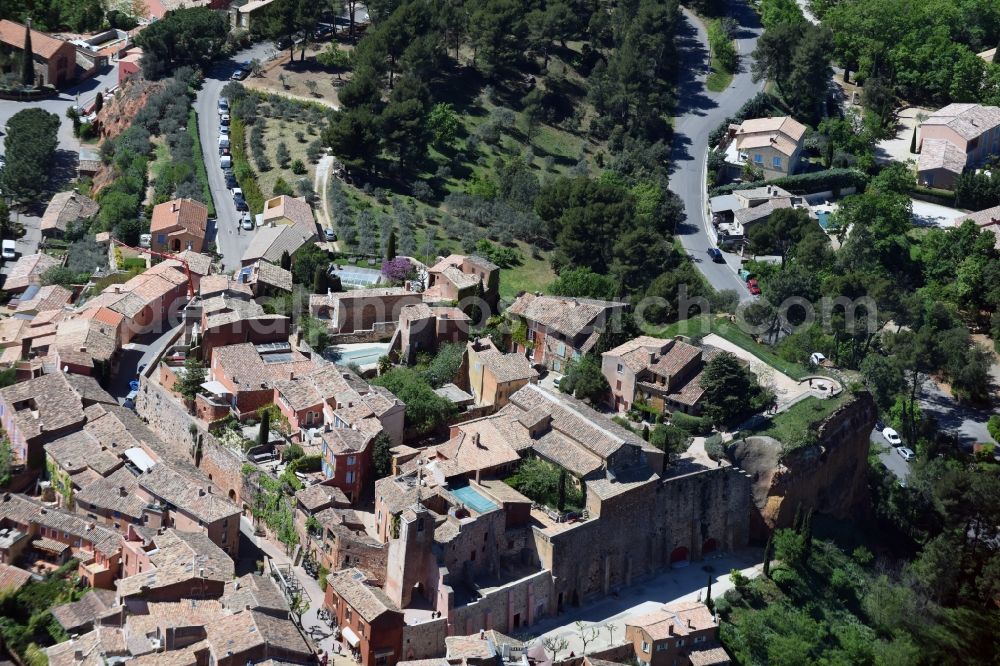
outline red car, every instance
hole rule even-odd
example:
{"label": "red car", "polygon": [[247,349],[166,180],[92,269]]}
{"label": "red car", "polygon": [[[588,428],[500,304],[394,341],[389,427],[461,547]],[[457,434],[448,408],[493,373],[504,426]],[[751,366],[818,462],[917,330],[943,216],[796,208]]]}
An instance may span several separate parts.
{"label": "red car", "polygon": [[747,281],[747,287],[749,291],[752,295],[761,295],[761,290],[757,281],[755,278],[752,278]]}

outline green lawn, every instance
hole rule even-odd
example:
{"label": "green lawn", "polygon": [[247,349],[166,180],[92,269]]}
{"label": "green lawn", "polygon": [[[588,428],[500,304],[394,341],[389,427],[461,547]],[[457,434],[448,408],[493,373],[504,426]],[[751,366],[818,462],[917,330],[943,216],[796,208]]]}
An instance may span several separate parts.
{"label": "green lawn", "polygon": [[646,325],[643,331],[648,334],[666,338],[681,335],[689,337],[696,337],[714,333],[758,357],[762,361],[792,378],[798,380],[809,375],[822,374],[816,370],[810,369],[798,363],[791,362],[781,357],[769,346],[755,341],[749,334],[740,329],[738,325],[725,317],[716,317],[712,318],[702,315],[691,319],[679,321],[665,326]]}
{"label": "green lawn", "polygon": [[727,88],[731,83],[734,77],[732,73],[719,70],[713,65],[711,71],[706,80],[706,87],[713,92],[721,92]]}
{"label": "green lawn", "polygon": [[501,269],[500,278],[500,292],[502,299],[511,300],[515,298],[519,292],[545,291],[548,286],[555,280],[556,276],[550,266],[547,254],[543,253],[539,259],[533,258],[527,245],[518,241],[518,247],[522,253],[523,259],[521,265],[506,269]]}
{"label": "green lawn", "polygon": [[854,396],[846,391],[833,398],[822,399],[812,396],[808,397],[770,419],[764,426],[754,431],[754,435],[767,435],[783,443],[786,451],[810,444],[815,440],[815,429],[819,422],[831,414],[838,408],[849,401]]}

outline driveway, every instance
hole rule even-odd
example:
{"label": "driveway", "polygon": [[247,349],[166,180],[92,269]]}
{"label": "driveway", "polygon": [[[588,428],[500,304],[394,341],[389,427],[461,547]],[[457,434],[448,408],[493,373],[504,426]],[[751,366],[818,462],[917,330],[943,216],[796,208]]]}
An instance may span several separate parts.
{"label": "driveway", "polygon": [[971,450],[972,444],[993,442],[986,425],[990,415],[988,410],[959,402],[943,390],[931,379],[923,381],[922,396],[918,402],[925,417],[931,416],[936,419],[941,430],[949,432],[955,436],[964,449]]}
{"label": "driveway", "polygon": [[761,384],[770,388],[774,391],[779,407],[786,405],[798,399],[801,395],[812,392],[809,387],[780,372],[760,359],[752,353],[716,334],[712,333],[704,336],[703,343],[731,353],[738,358],[748,362],[751,370],[757,377]]}
{"label": "driveway", "polygon": [[579,608],[571,608],[559,615],[547,618],[530,628],[531,634],[539,636],[538,645],[546,638],[565,638],[569,645],[560,654],[564,659],[572,652],[579,656],[584,654],[581,631],[576,622],[582,622],[585,632],[596,634],[594,640],[588,640],[587,652],[595,652],[623,642],[625,636],[624,619],[632,615],[651,612],[667,603],[703,599],[708,581],[712,579],[712,597],[716,599],[733,587],[729,575],[732,569],[740,569],[749,579],[760,575],[763,554],[757,549],[745,549],[736,552],[715,555],[681,569],[669,569],[593,604]]}
{"label": "driveway", "polygon": [[911,198],[913,225],[920,227],[933,227],[950,228],[954,226],[955,219],[966,214],[958,209]]}
{"label": "driveway", "polygon": [[[906,480],[910,473],[910,463],[906,461],[898,454],[896,449],[892,447],[880,432],[876,430],[872,430],[870,437],[871,444],[878,452],[879,459],[886,468],[896,477],[902,481]],[[907,447],[913,449],[908,443],[904,442]]]}
{"label": "driveway", "polygon": [[743,301],[752,298],[736,272],[740,265],[738,255],[725,253],[726,264],[714,264],[707,255],[708,249],[716,246],[716,239],[706,212],[706,195],[705,176],[709,133],[728,117],[736,113],[741,106],[763,88],[763,82],[753,83],[749,68],[749,59],[761,30],[758,18],[741,0],[735,0],[730,6],[731,14],[739,23],[737,49],[741,57],[741,68],[728,88],[720,93],[708,92],[703,83],[709,70],[709,55],[706,30],[701,22],[685,9],[679,25],[677,41],[680,61],[677,96],[679,101],[674,124],[675,135],[672,144],[670,188],[683,202],[687,220],[675,231],[684,247],[704,276],[716,290],[735,290]]}
{"label": "driveway", "polygon": [[211,193],[216,211],[216,221],[208,227],[208,240],[214,240],[221,255],[224,271],[233,271],[240,267],[242,258],[256,230],[248,232],[239,230],[238,225],[241,215],[236,209],[230,192],[226,186],[221,170],[221,163],[217,148],[220,124],[217,105],[222,90],[239,63],[257,59],[264,61],[275,51],[271,42],[263,42],[243,51],[228,59],[217,62],[206,74],[203,85],[196,98],[195,107],[198,117],[199,130]]}
{"label": "driveway", "polygon": [[881,164],[887,164],[893,161],[904,163],[911,160],[915,162],[920,156],[909,152],[914,129],[919,124],[917,116],[921,114],[928,117],[934,110],[920,107],[907,107],[899,111],[896,116],[896,133],[892,138],[881,140],[875,147],[874,155],[877,162]]}

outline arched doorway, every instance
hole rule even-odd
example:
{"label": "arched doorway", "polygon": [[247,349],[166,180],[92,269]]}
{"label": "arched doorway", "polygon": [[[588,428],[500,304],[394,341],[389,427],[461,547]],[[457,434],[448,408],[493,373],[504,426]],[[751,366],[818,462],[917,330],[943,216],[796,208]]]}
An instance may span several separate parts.
{"label": "arched doorway", "polygon": [[230,500],[235,501],[236,497],[236,494],[234,489],[230,489],[228,495]]}
{"label": "arched doorway", "polygon": [[684,546],[679,546],[672,551],[670,555],[670,563],[672,568],[682,568],[688,566],[690,560],[689,549]]}
{"label": "arched doorway", "polygon": [[702,554],[703,556],[711,554],[717,550],[717,541],[713,538],[708,538],[703,542],[702,549]]}

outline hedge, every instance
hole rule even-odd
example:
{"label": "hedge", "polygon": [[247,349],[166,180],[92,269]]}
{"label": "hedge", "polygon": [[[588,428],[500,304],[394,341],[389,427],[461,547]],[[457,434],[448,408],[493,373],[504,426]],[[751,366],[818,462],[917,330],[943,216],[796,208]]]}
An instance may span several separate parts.
{"label": "hedge", "polygon": [[263,212],[264,204],[264,199],[256,179],[256,175],[249,163],[246,156],[245,127],[244,122],[236,117],[231,119],[231,150],[235,176],[243,192],[244,197],[250,209],[251,213],[255,215]]}
{"label": "hedge", "polygon": [[187,129],[192,139],[192,148],[195,170],[195,174],[202,187],[203,191],[204,200],[208,209],[208,215],[214,218],[216,214],[214,203],[209,184],[204,156],[199,134],[198,119],[196,111],[192,108],[189,112],[189,116]]}
{"label": "hedge", "polygon": [[[859,170],[848,168],[836,168],[822,171],[812,172],[783,177],[766,181],[766,185],[774,185],[782,188],[792,193],[801,195],[828,190],[836,191],[855,186],[861,192],[868,182],[868,176]],[[758,188],[765,184],[761,182],[730,184],[714,188],[708,194],[712,197],[731,193],[738,190]]]}
{"label": "hedge", "polygon": [[670,417],[670,424],[678,427],[692,435],[704,435],[711,431],[711,421],[706,417],[697,417],[678,411],[674,411]]}

